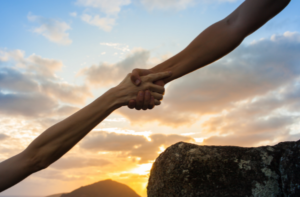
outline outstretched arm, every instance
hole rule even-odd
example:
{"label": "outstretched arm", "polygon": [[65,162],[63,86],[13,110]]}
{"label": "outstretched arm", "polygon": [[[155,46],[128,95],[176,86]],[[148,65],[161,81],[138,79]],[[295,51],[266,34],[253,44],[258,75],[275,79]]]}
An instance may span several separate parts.
{"label": "outstretched arm", "polygon": [[[130,99],[135,99],[138,91],[143,90],[150,90],[153,98],[160,100],[164,91],[164,88],[158,85],[153,84],[154,81],[162,79],[171,75],[171,72],[165,72],[149,75],[141,78],[143,84],[139,87],[137,87],[131,83],[129,74],[117,87],[111,89],[90,104],[64,120],[49,128],[38,137],[21,153],[0,163],[0,192],[14,185],[33,173],[46,168],[65,154],[97,125],[111,113],[116,109],[127,104]],[[154,104],[160,104],[159,101]]]}
{"label": "outstretched arm", "polygon": [[[276,15],[289,4],[290,0],[246,0],[233,12],[228,16],[222,20],[210,26],[194,39],[184,50],[162,63],[149,70],[143,69],[135,69],[132,73],[132,82],[139,86],[140,82],[140,78],[138,77],[152,73],[169,70],[173,72],[172,76],[157,83],[162,85],[191,72],[207,65],[221,58],[236,48],[243,40],[246,37],[255,31]],[[139,96],[136,103],[132,100],[129,104],[129,107],[146,108],[146,106],[143,106],[144,102]]]}

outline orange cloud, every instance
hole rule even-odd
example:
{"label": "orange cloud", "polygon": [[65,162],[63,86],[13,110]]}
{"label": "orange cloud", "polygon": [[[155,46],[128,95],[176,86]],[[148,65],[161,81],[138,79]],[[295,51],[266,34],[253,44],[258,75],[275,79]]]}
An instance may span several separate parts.
{"label": "orange cloud", "polygon": [[175,143],[180,141],[191,142],[195,142],[194,139],[188,136],[175,135],[153,134],[148,137],[152,140],[150,142],[145,136],[141,136],[126,134],[109,133],[109,132],[102,131],[100,132],[94,132],[89,135],[80,143],[80,147],[83,149],[95,152],[102,151],[107,151],[109,152],[114,151],[121,152],[123,156],[129,157],[128,156],[140,158],[139,163],[145,163],[152,162],[158,155],[161,151],[160,147],[167,147]]}

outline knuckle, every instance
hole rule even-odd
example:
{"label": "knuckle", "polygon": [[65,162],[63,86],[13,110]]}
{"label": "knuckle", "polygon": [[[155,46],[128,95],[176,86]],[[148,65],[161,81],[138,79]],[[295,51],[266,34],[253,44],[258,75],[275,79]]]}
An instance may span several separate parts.
{"label": "knuckle", "polygon": [[153,91],[153,87],[152,87],[151,83],[147,83],[146,85],[146,89],[150,90],[148,91]]}
{"label": "knuckle", "polygon": [[151,75],[147,75],[146,77],[145,75],[145,81],[148,81],[146,82],[151,81]]}

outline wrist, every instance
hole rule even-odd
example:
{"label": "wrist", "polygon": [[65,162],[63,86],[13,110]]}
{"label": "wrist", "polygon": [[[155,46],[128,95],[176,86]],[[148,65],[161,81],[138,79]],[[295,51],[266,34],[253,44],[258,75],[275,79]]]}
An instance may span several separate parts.
{"label": "wrist", "polygon": [[125,105],[127,105],[125,97],[122,93],[122,92],[118,87],[117,85],[116,87],[114,87],[109,90],[105,93],[109,98],[108,98],[111,102],[111,106],[114,110],[115,109],[119,108]]}

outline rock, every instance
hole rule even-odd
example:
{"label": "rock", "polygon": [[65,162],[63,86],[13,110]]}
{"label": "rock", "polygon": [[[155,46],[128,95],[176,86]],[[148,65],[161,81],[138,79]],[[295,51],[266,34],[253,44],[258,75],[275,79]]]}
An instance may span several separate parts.
{"label": "rock", "polygon": [[156,160],[152,167],[148,184],[148,197],[227,197],[293,197],[300,196],[300,141],[296,142],[286,142],[273,146],[267,146],[255,148],[248,148],[224,146],[202,146],[181,142],[171,146],[162,153]]}

